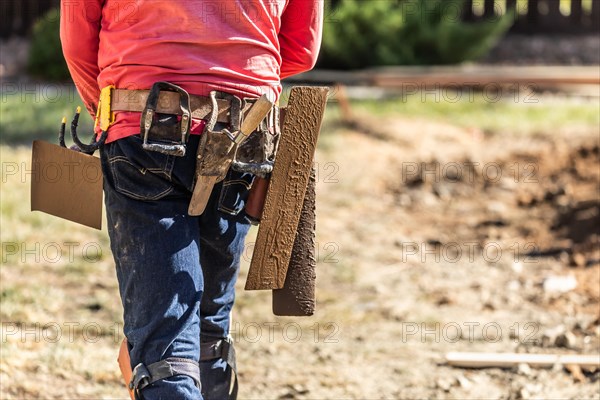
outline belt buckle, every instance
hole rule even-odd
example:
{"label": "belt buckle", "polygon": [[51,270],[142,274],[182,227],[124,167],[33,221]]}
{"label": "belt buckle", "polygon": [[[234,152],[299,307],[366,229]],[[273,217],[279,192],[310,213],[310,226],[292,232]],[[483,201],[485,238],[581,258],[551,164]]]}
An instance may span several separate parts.
{"label": "belt buckle", "polygon": [[[190,97],[189,93],[181,87],[168,82],[161,81],[153,84],[144,109],[141,115],[140,126],[143,142],[142,146],[146,150],[159,152],[165,154],[183,157],[186,152],[186,144],[188,139],[191,122]],[[160,122],[158,121],[157,114],[167,114],[165,113],[157,113],[160,91],[169,91],[179,93],[179,106],[181,113],[181,117],[177,122],[175,129],[177,135],[180,135],[180,139],[164,141],[151,140],[150,133],[159,133],[168,129],[172,131],[173,127],[160,126]]]}

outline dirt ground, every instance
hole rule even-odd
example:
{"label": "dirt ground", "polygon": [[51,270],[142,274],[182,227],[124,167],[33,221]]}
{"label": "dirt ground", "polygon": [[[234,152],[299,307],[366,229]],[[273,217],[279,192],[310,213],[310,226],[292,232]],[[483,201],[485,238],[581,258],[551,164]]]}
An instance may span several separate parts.
{"label": "dirt ground", "polygon": [[[455,351],[590,354],[600,356],[600,158],[598,129],[577,129],[520,136],[518,132],[490,135],[479,130],[405,117],[374,118],[361,113],[354,123],[329,121],[323,130],[317,155],[317,197],[318,304],[316,316],[304,319],[273,317],[268,292],[246,292],[242,290],[252,250],[253,230],[244,257],[232,334],[237,348],[241,399],[502,399],[543,398],[600,399],[600,371],[565,368],[536,369],[523,365],[509,369],[464,369],[445,365],[444,354]],[[0,398],[5,399],[67,399],[126,398],[115,362],[120,335],[120,309],[109,250],[99,262],[74,269],[66,263],[44,266],[10,262],[2,267],[2,354],[0,366]],[[19,284],[45,294],[47,301],[41,304],[26,292],[15,294]],[[104,232],[96,241],[106,250]],[[43,218],[37,225],[43,234],[47,224]],[[27,150],[21,150],[16,157],[28,158]],[[67,326],[74,326],[71,337],[65,334]]]}
{"label": "dirt ground", "polygon": [[[240,319],[241,379],[252,383],[247,398],[329,399],[338,398],[373,399],[480,399],[557,398],[591,399],[600,398],[600,370],[569,371],[560,364],[551,369],[534,369],[524,365],[509,369],[462,369],[444,365],[444,354],[454,351],[590,354],[600,355],[600,160],[598,131],[573,130],[531,135],[488,135],[477,130],[407,118],[374,119],[361,113],[354,123],[336,125],[336,136],[322,138],[325,143],[318,155],[318,240],[321,253],[318,276],[318,310],[315,325],[302,326],[309,343],[289,343],[294,331],[287,319],[272,320],[284,329],[274,339],[248,343],[253,337],[242,330],[249,321],[265,321],[265,315],[241,303],[236,316]],[[254,368],[253,361],[266,360],[273,368]],[[319,327],[322,338],[316,339],[313,331]]]}

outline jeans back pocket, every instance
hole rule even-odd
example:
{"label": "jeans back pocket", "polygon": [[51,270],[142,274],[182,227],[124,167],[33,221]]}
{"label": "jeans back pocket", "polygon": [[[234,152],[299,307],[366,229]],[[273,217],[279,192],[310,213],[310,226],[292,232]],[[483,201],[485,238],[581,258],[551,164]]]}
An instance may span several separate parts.
{"label": "jeans back pocket", "polygon": [[230,169],[222,184],[218,205],[218,210],[230,215],[238,215],[240,211],[244,208],[252,183],[254,179],[254,175],[247,173],[234,171]]}
{"label": "jeans back pocket", "polygon": [[173,156],[146,151],[141,146],[141,139],[135,135],[120,139],[106,146],[107,163],[114,184],[115,190],[131,198],[147,201],[158,200],[166,196],[174,190],[174,186],[171,181],[171,175],[173,167]]}

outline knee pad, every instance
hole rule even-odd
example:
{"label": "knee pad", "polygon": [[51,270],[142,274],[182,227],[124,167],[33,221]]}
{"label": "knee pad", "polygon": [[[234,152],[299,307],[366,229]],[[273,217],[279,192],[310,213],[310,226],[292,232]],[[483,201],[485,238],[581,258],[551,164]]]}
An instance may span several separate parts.
{"label": "knee pad", "polygon": [[204,342],[201,341],[200,350],[201,356],[200,361],[208,361],[218,359],[224,360],[231,372],[230,376],[228,400],[233,400],[237,399],[238,385],[235,350],[233,344],[233,342],[230,337],[227,338]]}
{"label": "knee pad", "polygon": [[120,347],[118,356],[117,360],[119,365],[120,370],[129,393],[131,400],[134,400],[134,395],[133,391],[129,388],[129,384],[131,381],[132,376],[132,372],[130,358],[128,348],[127,340],[123,339]]}
{"label": "knee pad", "polygon": [[143,400],[141,390],[157,381],[179,375],[186,375],[192,378],[199,389],[201,388],[199,366],[198,362],[189,359],[174,357],[170,357],[148,365],[147,366],[142,363],[137,364],[132,370],[127,342],[125,338],[122,343],[119,352],[118,362],[127,388],[132,400]]}

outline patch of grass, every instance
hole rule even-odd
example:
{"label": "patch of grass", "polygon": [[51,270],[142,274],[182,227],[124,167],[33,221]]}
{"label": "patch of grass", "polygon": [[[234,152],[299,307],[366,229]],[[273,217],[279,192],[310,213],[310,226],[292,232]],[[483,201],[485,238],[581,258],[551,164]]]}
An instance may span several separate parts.
{"label": "patch of grass", "polygon": [[378,116],[396,115],[434,120],[457,125],[467,128],[475,128],[489,134],[523,134],[550,133],[560,130],[573,128],[597,130],[600,125],[600,117],[598,100],[582,101],[562,100],[552,101],[537,94],[525,94],[521,93],[507,94],[500,98],[496,98],[497,94],[472,92],[455,92],[447,90],[432,92],[422,92],[390,99],[357,101],[353,102],[353,108]]}
{"label": "patch of grass", "polygon": [[0,203],[0,218],[2,245],[0,249],[2,264],[0,271],[0,291],[2,295],[2,319],[8,321],[36,322],[45,318],[63,318],[65,313],[85,308],[72,299],[87,295],[94,281],[106,280],[104,285],[115,299],[111,308],[118,308],[118,300],[111,256],[106,229],[99,231],[39,212],[30,212],[31,149],[23,146],[12,146],[0,145],[0,152],[2,172],[0,179],[1,194]]}
{"label": "patch of grass", "polygon": [[[69,124],[75,112],[77,106],[84,106],[74,86],[70,85],[56,84],[6,83],[3,86],[3,91],[0,95],[0,144],[24,144],[36,139],[42,139],[54,143],[58,143],[58,134],[62,117],[66,116]],[[83,109],[78,131],[84,141],[91,138],[93,123],[91,116]],[[66,134],[67,138],[70,138],[68,124]]]}

